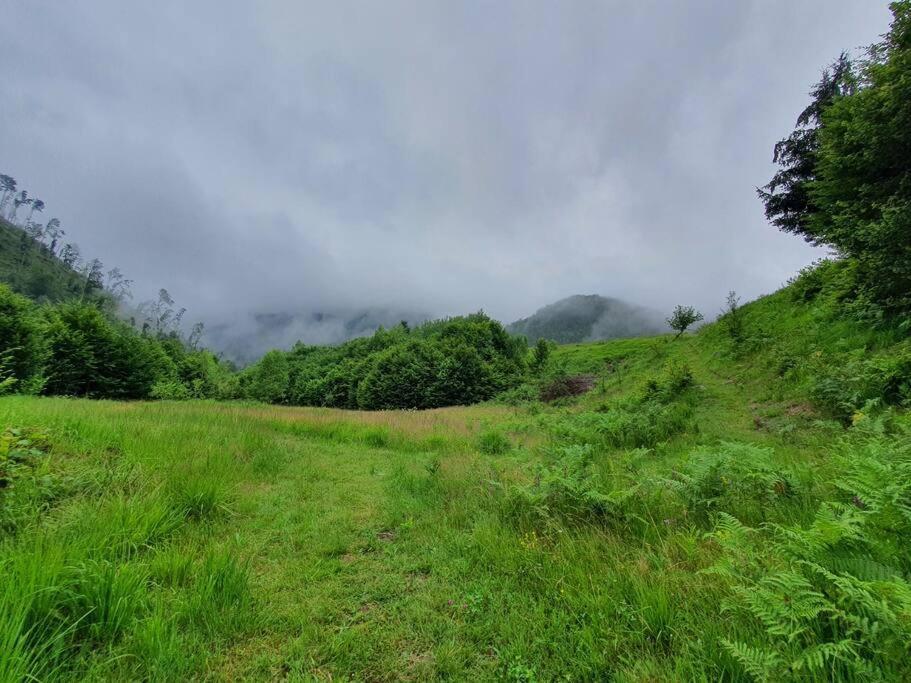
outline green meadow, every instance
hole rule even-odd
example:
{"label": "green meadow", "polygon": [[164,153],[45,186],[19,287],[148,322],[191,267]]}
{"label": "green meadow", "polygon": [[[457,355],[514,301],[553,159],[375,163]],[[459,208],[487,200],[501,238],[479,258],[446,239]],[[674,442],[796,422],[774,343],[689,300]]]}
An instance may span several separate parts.
{"label": "green meadow", "polygon": [[735,339],[722,321],[675,340],[670,336],[557,347],[551,361],[560,373],[589,373],[596,378],[590,392],[549,403],[520,399],[436,410],[366,412],[207,401],[118,402],[20,396],[0,397],[0,572],[0,680],[445,680],[907,680],[911,675],[911,551],[911,441],[900,401],[911,365],[908,344],[898,332],[874,332],[860,323],[833,319],[823,303],[800,301],[794,286],[742,308],[742,332]]}

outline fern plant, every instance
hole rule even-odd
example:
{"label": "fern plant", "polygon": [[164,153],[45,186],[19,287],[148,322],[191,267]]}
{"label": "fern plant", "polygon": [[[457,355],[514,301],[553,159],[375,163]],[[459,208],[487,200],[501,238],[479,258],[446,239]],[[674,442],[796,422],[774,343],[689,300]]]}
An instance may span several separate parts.
{"label": "fern plant", "polygon": [[721,642],[731,659],[753,680],[908,680],[911,676],[911,584],[908,579],[911,490],[911,461],[907,437],[887,442],[875,436],[865,435],[843,443],[834,462],[840,471],[831,498],[819,505],[811,524],[765,524],[753,528],[725,511],[714,514],[714,529],[706,536],[717,548],[717,561],[705,571],[727,585],[729,593],[722,609],[740,620],[737,635]]}
{"label": "fern plant", "polygon": [[612,520],[623,520],[630,516],[626,506],[637,494],[638,486],[610,490],[598,475],[593,462],[593,448],[589,445],[572,445],[557,448],[552,451],[550,462],[539,466],[533,482],[526,485],[515,485],[510,489],[509,503],[513,512],[532,519],[561,519],[566,521],[602,523]]}
{"label": "fern plant", "polygon": [[681,498],[688,511],[701,522],[706,522],[712,513],[719,511],[736,512],[743,517],[764,519],[777,504],[794,496],[800,488],[796,477],[791,473],[773,464],[773,450],[750,444],[724,442],[715,447],[698,449],[692,453],[686,466],[675,472],[673,478],[660,480]]}

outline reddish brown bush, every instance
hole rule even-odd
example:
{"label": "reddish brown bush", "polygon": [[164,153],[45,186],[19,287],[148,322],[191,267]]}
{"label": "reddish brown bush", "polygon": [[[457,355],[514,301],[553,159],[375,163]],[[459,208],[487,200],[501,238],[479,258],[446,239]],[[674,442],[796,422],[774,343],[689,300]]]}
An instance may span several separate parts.
{"label": "reddish brown bush", "polygon": [[583,374],[570,376],[562,377],[547,384],[541,389],[540,397],[542,401],[550,402],[560,398],[580,395],[585,393],[592,389],[597,381],[595,375]]}

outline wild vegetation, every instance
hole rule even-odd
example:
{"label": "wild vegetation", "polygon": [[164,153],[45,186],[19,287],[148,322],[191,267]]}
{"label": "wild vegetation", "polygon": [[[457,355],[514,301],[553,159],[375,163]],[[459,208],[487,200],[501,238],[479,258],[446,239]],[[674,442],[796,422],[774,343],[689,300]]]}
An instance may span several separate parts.
{"label": "wild vegetation", "polygon": [[774,158],[781,168],[766,187],[759,190],[768,218],[781,229],[800,235],[812,243],[830,246],[851,259],[854,266],[854,307],[872,320],[889,314],[907,313],[911,307],[911,253],[907,239],[911,228],[911,172],[908,161],[911,156],[911,5],[904,0],[891,3],[893,18],[891,30],[860,59],[853,61],[843,53],[812,90],[812,103],[799,115],[795,131],[776,145]]}
{"label": "wild vegetation", "polygon": [[911,529],[911,436],[903,406],[911,394],[911,350],[903,332],[878,329],[838,315],[840,263],[804,273],[791,287],[740,308],[742,336],[734,339],[722,321],[676,340],[670,336],[555,347],[546,361],[547,371],[594,377],[590,391],[545,404],[535,400],[435,410],[367,412],[210,402],[123,403],[12,396],[0,400],[0,422],[8,427],[0,442],[0,553],[7,592],[0,601],[0,678],[149,679],[351,679],[660,680],[905,679],[911,638],[911,556],[904,540]]}
{"label": "wild vegetation", "polygon": [[[149,324],[138,326],[97,300],[33,301],[0,287],[0,391],[0,430],[0,680],[333,680],[902,681],[911,679],[911,365],[905,274],[909,160],[905,122],[911,2],[896,2],[891,33],[856,68],[845,58],[826,74],[796,132],[775,151],[783,170],[761,193],[773,222],[841,252],[804,270],[780,291],[745,304],[731,291],[718,320],[686,334],[700,315],[681,305],[669,321],[678,334],[559,346],[540,339],[532,349],[483,314],[390,329],[342,345],[274,351],[238,374],[176,332],[169,296],[145,309]],[[181,399],[150,401],[87,400],[73,397]]]}

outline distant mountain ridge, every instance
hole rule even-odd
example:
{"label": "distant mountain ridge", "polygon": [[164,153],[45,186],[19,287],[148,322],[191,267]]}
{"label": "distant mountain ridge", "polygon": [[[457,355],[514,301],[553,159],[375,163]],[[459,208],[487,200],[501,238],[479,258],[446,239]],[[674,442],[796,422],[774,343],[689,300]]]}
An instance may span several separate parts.
{"label": "distant mountain ridge", "polygon": [[541,338],[553,340],[558,343],[573,343],[609,339],[652,335],[667,331],[667,327],[660,314],[647,308],[631,304],[618,299],[593,294],[571,296],[543,307],[532,315],[507,325],[509,333],[525,336],[531,345]]}

